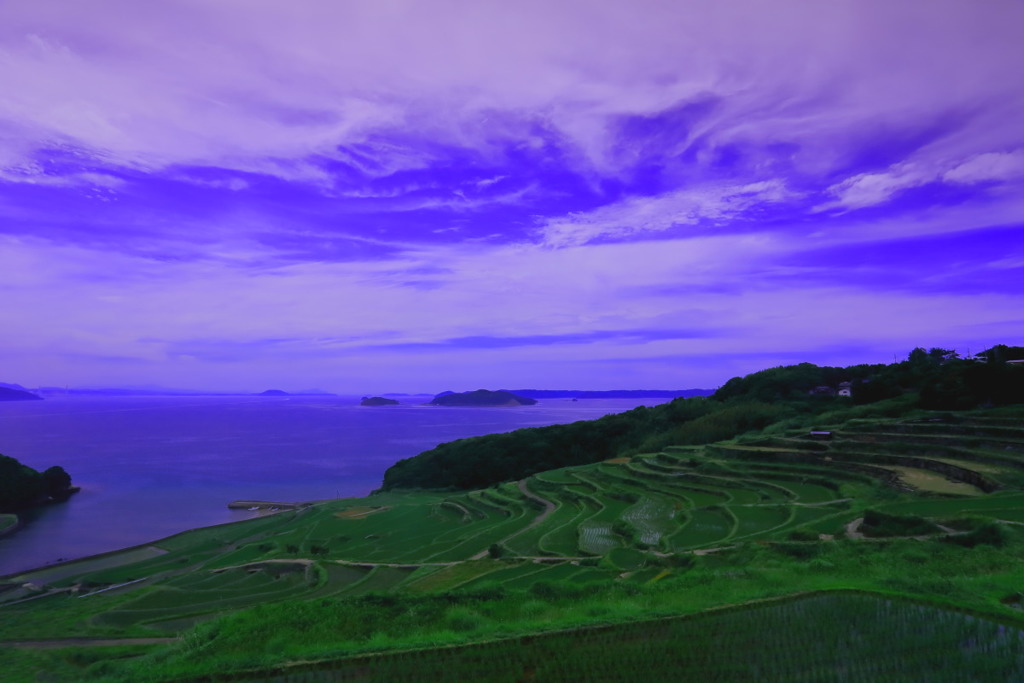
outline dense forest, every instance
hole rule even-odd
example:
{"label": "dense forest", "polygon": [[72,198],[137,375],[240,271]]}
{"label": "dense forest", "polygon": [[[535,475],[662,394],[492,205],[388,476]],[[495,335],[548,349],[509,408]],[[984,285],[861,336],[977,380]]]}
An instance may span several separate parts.
{"label": "dense forest", "polygon": [[644,407],[594,420],[457,440],[396,463],[385,474],[382,489],[471,489],[522,478],[541,471],[659,450],[668,445],[703,445],[776,425],[780,428],[807,425],[841,416],[899,414],[917,408],[933,410],[963,410],[981,406],[1024,403],[1024,364],[1013,362],[1024,359],[1024,348],[999,345],[970,358],[960,358],[953,350],[915,348],[904,362],[889,364],[823,367],[807,363],[773,368],[729,380],[709,398],[682,398],[651,408]]}

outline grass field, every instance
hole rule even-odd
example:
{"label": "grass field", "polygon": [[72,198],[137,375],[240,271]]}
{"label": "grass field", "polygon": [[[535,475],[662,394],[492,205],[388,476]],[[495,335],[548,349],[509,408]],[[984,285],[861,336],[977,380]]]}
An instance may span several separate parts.
{"label": "grass field", "polygon": [[[69,638],[128,638],[182,635],[182,644],[35,651],[0,646],[0,668],[100,680],[184,680],[207,671],[273,667],[288,661],[326,659],[336,663],[293,671],[298,680],[404,680],[402,671],[472,673],[482,651],[505,663],[485,676],[561,680],[590,675],[609,643],[581,635],[570,649],[555,636],[531,649],[520,638],[537,631],[612,625],[620,646],[612,658],[648,663],[650,679],[669,666],[719,672],[720,680],[791,680],[795,670],[827,671],[841,665],[864,680],[907,680],[895,656],[860,665],[864,653],[842,659],[833,644],[852,637],[844,624],[820,625],[829,609],[873,625],[856,641],[870,652],[892,638],[931,654],[921,660],[904,653],[924,677],[933,661],[975,680],[994,680],[1018,666],[1018,645],[995,638],[988,658],[948,644],[988,636],[987,618],[1016,629],[1022,622],[1024,572],[1024,413],[1005,410],[909,419],[859,419],[828,426],[833,439],[817,442],[798,429],[698,447],[676,448],[543,473],[473,492],[398,492],[319,503],[248,521],[186,532],[151,544],[0,579],[0,642]],[[741,641],[756,629],[771,628],[773,657],[710,660],[672,644],[703,641],[684,627],[622,625],[794,593],[854,587],[892,597],[835,596],[714,616],[724,638]],[[898,519],[919,519],[937,531],[927,540],[847,536],[869,510]],[[375,658],[374,667],[342,661],[357,654],[508,638],[519,645],[488,644],[449,651]],[[891,602],[906,595],[947,608],[966,608],[983,618],[969,629],[960,613]],[[548,668],[540,653],[588,650]],[[821,651],[782,656],[816,633]],[[339,624],[334,632],[310,627],[321,622]],[[35,680],[34,676],[11,673],[9,680]]]}
{"label": "grass field", "polygon": [[836,671],[842,674],[837,680],[893,681],[897,682],[949,680],[1008,681],[1024,678],[1024,631],[953,611],[865,594],[828,593],[752,606],[745,609],[533,637],[509,639],[448,649],[431,649],[303,666],[261,675],[260,680],[303,683],[459,681],[649,681],[654,680],[757,681],[831,680]]}

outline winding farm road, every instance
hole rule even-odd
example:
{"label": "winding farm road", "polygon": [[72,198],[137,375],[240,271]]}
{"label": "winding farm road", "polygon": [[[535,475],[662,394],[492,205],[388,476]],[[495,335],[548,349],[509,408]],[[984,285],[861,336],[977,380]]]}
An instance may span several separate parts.
{"label": "winding farm road", "polygon": [[[535,494],[529,490],[526,484],[526,480],[520,480],[517,485],[521,493],[528,498],[538,502],[544,506],[544,510],[532,521],[527,526],[500,540],[499,543],[504,543],[529,530],[534,528],[545,521],[556,509],[556,505],[550,501]],[[486,549],[468,559],[474,560],[481,559],[489,554]]]}
{"label": "winding farm road", "polygon": [[860,525],[864,522],[864,518],[860,517],[853,520],[845,525],[845,533],[847,537],[851,539],[862,540],[865,538],[864,534],[859,531]]}
{"label": "winding farm road", "polygon": [[518,482],[518,488],[526,497],[534,500],[542,504],[546,509],[526,527],[515,534],[513,536],[526,531],[542,523],[556,508],[554,503],[533,493],[527,488],[525,479]]}
{"label": "winding farm road", "polygon": [[174,643],[181,639],[173,637],[136,638],[94,638],[81,637],[77,638],[70,638],[43,640],[0,641],[0,647],[10,647],[24,649],[53,649],[85,646],[89,647],[108,646],[143,645],[150,645]]}

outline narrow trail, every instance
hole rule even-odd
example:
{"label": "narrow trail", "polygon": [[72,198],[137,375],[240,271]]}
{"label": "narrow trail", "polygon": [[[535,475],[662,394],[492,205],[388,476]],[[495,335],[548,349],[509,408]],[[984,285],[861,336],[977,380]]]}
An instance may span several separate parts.
{"label": "narrow trail", "polygon": [[941,533],[936,533],[912,536],[895,536],[867,537],[864,533],[859,530],[864,521],[864,518],[857,518],[845,525],[845,534],[849,539],[871,542],[884,542],[899,539],[912,539],[922,541],[945,537],[963,535],[969,532],[962,531],[958,531],[947,526],[936,524]]}
{"label": "narrow trail", "polygon": [[[529,490],[526,484],[526,480],[520,480],[517,484],[519,490],[524,496],[537,502],[544,506],[544,510],[532,521],[528,525],[504,538],[497,543],[504,543],[530,530],[543,523],[556,509],[556,505],[549,500],[541,497],[535,494]],[[486,557],[489,551],[485,549],[469,558],[471,560],[477,560]]]}
{"label": "narrow trail", "polygon": [[845,525],[845,533],[848,538],[858,540],[862,540],[865,538],[864,534],[859,531],[860,526],[864,521],[864,517],[855,519]]}
{"label": "narrow trail", "polygon": [[835,504],[837,503],[853,501],[853,498],[840,498],[831,500],[812,503],[791,502],[790,505],[801,507],[823,507]]}
{"label": "narrow trail", "polygon": [[180,638],[170,637],[136,638],[96,638],[81,637],[77,638],[68,638],[44,640],[0,641],[0,647],[10,647],[22,649],[54,649],[72,647],[103,647],[133,645],[149,645],[166,644],[178,642]]}
{"label": "narrow trail", "polygon": [[435,562],[403,563],[361,562],[342,560],[332,560],[333,563],[345,566],[362,567],[374,568],[375,567],[382,567],[405,568],[413,569],[421,567],[440,567],[457,565],[462,563],[462,560],[455,561]]}
{"label": "narrow trail", "polygon": [[326,560],[319,560],[307,558],[274,558],[209,570],[212,573],[220,573],[228,570],[239,569],[255,569],[268,564],[296,564],[307,566],[317,562],[346,566],[370,568],[380,567],[409,568],[413,569],[426,566],[440,567],[461,564],[463,560],[439,562],[394,563],[365,561],[353,561],[341,559]]}
{"label": "narrow trail", "polygon": [[549,500],[541,497],[533,493],[527,488],[525,479],[518,482],[518,488],[526,497],[534,500],[542,504],[546,509],[526,527],[517,533],[521,533],[534,527],[542,523],[556,509],[556,505]]}
{"label": "narrow trail", "polygon": [[459,510],[463,516],[463,522],[468,522],[472,521],[472,515],[469,510],[465,507],[455,502],[446,500],[441,503],[441,506],[446,506],[455,508]]}

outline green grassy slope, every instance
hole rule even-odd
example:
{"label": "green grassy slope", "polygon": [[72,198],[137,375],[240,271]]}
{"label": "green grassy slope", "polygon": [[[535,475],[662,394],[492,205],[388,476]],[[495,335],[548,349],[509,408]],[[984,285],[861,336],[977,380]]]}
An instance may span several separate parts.
{"label": "green grassy slope", "polygon": [[816,426],[833,433],[830,440],[813,440],[805,427],[781,425],[741,438],[700,447],[672,447],[598,463],[555,470],[475,491],[383,493],[366,498],[330,501],[245,522],[187,532],[138,548],[9,577],[0,582],[0,640],[10,644],[34,639],[180,637],[179,643],[103,649],[34,651],[0,644],[0,661],[15,671],[40,669],[108,680],[178,680],[214,671],[278,666],[285,662],[524,635],[546,630],[628,622],[805,591],[857,588],[963,607],[1018,625],[1024,572],[1024,408],[1006,407],[968,412],[919,412],[908,418],[834,416]]}
{"label": "green grassy slope", "polygon": [[[459,647],[417,650],[281,668],[263,672],[248,680],[324,682],[486,681],[648,681],[652,680],[753,681],[830,680],[839,674],[846,680],[907,681],[960,680],[987,681],[1019,680],[1024,674],[1024,631],[962,613],[869,594],[840,592],[809,595],[687,617],[645,621],[622,626],[584,629],[538,637],[512,638]],[[461,618],[469,624],[470,612],[463,612]]]}

